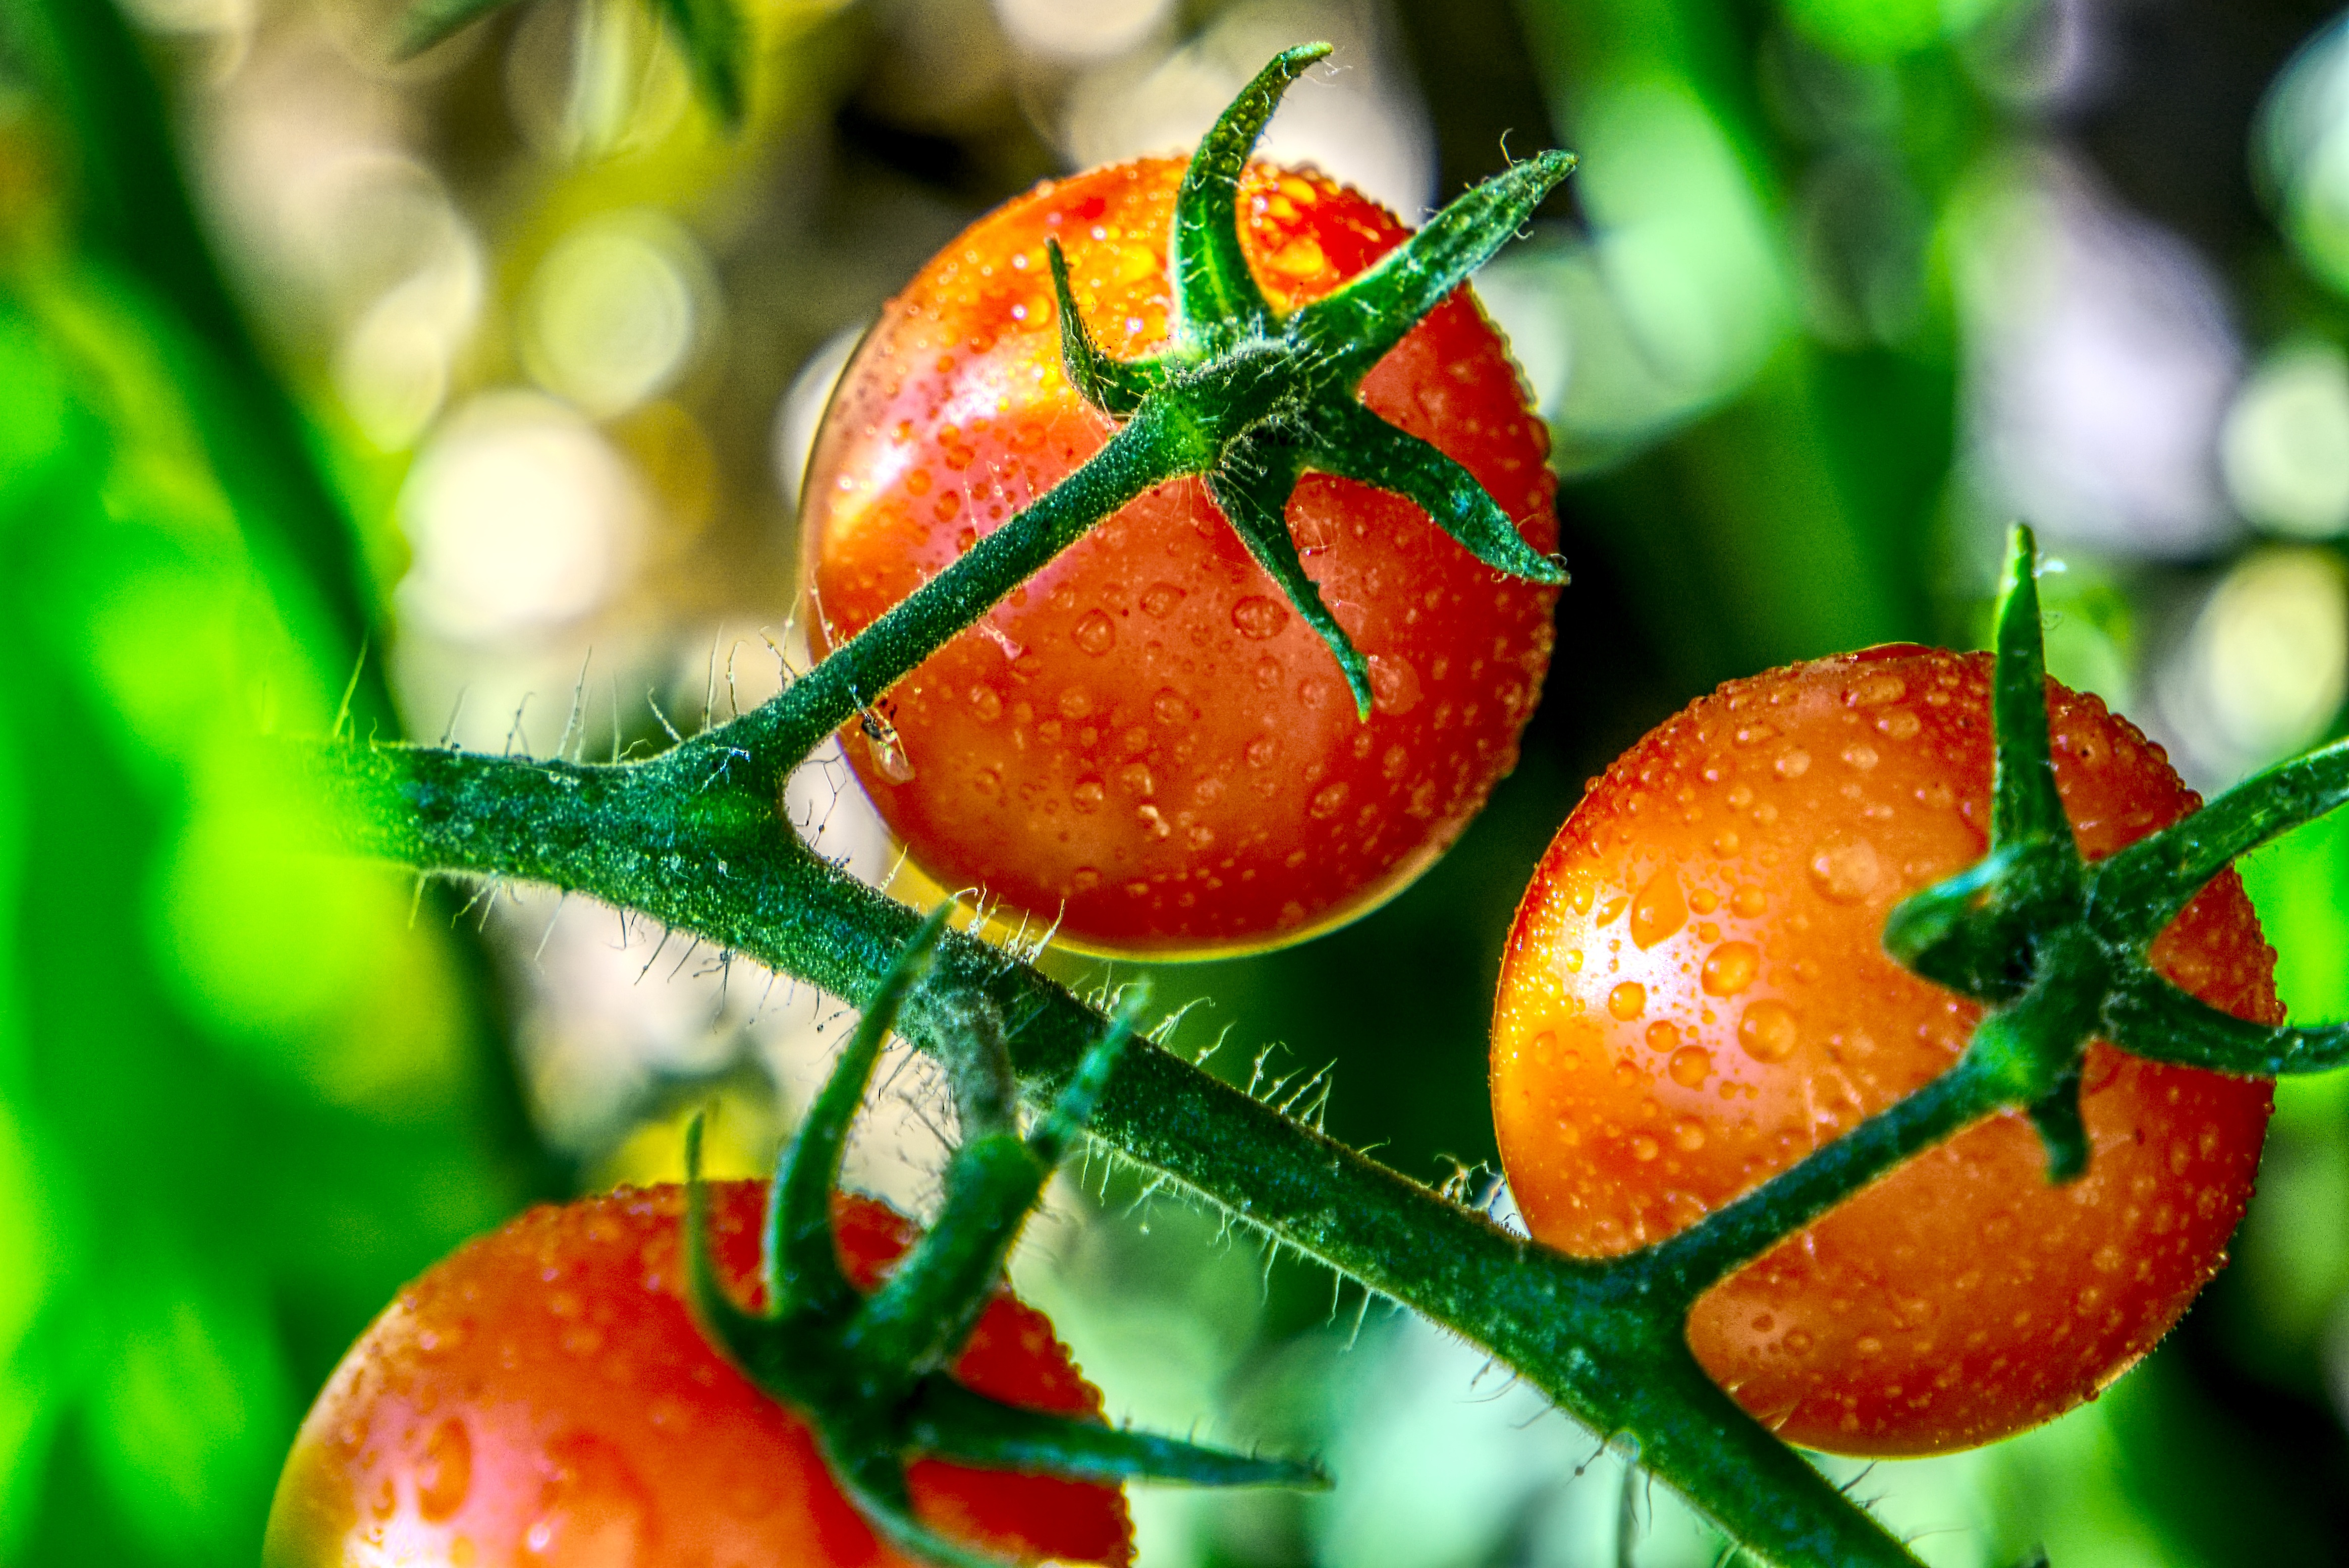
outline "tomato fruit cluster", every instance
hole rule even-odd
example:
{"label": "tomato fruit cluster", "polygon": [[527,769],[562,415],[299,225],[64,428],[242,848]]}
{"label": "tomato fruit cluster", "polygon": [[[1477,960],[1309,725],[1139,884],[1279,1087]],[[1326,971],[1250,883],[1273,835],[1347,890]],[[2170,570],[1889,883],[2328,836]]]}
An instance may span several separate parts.
{"label": "tomato fruit cluster", "polygon": [[[1509,937],[1493,1031],[1492,1083],[1497,1137],[1515,1197],[1536,1237],[1581,1256],[1617,1255],[1674,1234],[1954,1065],[1982,1013],[1980,1006],[1905,971],[1879,945],[1887,913],[1904,896],[1973,864],[1984,852],[1992,769],[1988,658],[1899,645],[1820,661],[1726,685],[1651,733],[1594,783],[1541,861]],[[2143,1061],[2097,1042],[2088,1050],[2082,1104],[2093,1153],[2084,1180],[2051,1186],[2041,1140],[2022,1111],[1994,1117],[1903,1165],[1702,1296],[1687,1330],[1698,1359],[1749,1409],[1792,1442],[1860,1455],[1924,1453],[1984,1442],[2041,1421],[2091,1396],[2149,1349],[2214,1271],[2248,1199],[2271,1099],[2269,1083]],[[2095,860],[2174,821],[2198,805],[2157,748],[2096,700],[2048,684],[2056,780],[2083,854]],[[2238,878],[2230,871],[2207,886],[2152,948],[2159,972],[2202,1000],[2250,1021],[2281,1022],[2269,952]]]}
{"label": "tomato fruit cluster", "polygon": [[[1309,471],[1288,507],[1288,529],[1337,619],[1369,659],[1373,711],[1362,720],[1328,647],[1283,597],[1195,478],[1163,484],[1110,517],[890,691],[846,742],[857,775],[917,865],[947,888],[980,887],[1092,950],[1176,954],[1234,951],[1296,937],[1359,914],[1402,887],[1448,847],[1509,767],[1547,667],[1555,588],[1496,575],[1407,500],[1346,479]],[[818,439],[802,494],[809,627],[819,654],[860,631],[1099,450],[1115,427],[1064,375],[1045,243],[1059,240],[1092,337],[1117,359],[1144,356],[1168,338],[1167,233],[1183,163],[1146,159],[1045,185],[983,219],[939,254],[890,306],[851,363]],[[1546,438],[1501,338],[1464,288],[1430,313],[1361,383],[1363,405],[1464,465],[1540,552],[1556,544]],[[1239,236],[1249,267],[1278,310],[1324,296],[1402,242],[1407,231],[1379,205],[1319,174],[1254,164],[1239,183]]]}
{"label": "tomato fruit cluster", "polygon": [[[345,1358],[303,1426],[281,1480],[263,1558],[269,1568],[374,1562],[585,1568],[727,1568],[784,1564],[905,1568],[839,1488],[807,1423],[753,1386],[708,1341],[685,1304],[682,1189],[662,1187],[534,1210],[441,1262],[405,1292]],[[908,1468],[914,1502],[925,1523],[952,1540],[1019,1559],[1123,1564],[1132,1561],[1131,1529],[1120,1488],[922,1460]],[[1040,1315],[1004,1292],[991,1300],[953,1371],[972,1390],[1033,1409],[1098,1419],[1102,1407]],[[714,1253],[731,1293],[755,1305],[766,1183],[743,1181],[711,1187]],[[910,1226],[872,1200],[840,1197],[833,1222],[851,1281],[868,1291],[910,1245]]]}

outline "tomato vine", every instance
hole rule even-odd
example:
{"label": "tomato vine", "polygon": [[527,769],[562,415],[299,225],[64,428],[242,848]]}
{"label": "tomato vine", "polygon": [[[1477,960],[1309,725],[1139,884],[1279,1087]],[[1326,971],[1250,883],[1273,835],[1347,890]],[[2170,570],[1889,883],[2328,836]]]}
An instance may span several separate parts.
{"label": "tomato vine", "polygon": [[[1897,957],[1993,1008],[1954,1069],[1669,1242],[1608,1262],[1576,1260],[1543,1248],[1143,1041],[1120,1056],[1088,1128],[1095,1140],[1279,1241],[1478,1344],[1685,1495],[1751,1554],[1781,1564],[1902,1565],[1915,1559],[1806,1462],[1738,1408],[1698,1367],[1681,1334],[1688,1306],[1705,1288],[1915,1151],[2002,1107],[2027,1107],[2047,1144],[2054,1180],[2079,1170],[2078,1060],[2091,1034],[2147,1057],[2251,1075],[2324,1070],[2349,1057],[2349,1027],[2264,1029],[2203,1008],[2150,973],[2144,951],[2169,917],[2230,859],[2349,799],[2349,745],[2335,746],[2264,773],[2184,821],[2091,867],[2079,861],[2049,772],[2032,540],[2018,530],[2001,608],[1995,713],[1999,756],[1992,852],[1977,868],[1902,904],[1886,932]],[[864,1006],[874,1003],[922,918],[830,864],[783,828],[776,806],[782,779],[823,740],[1087,527],[1176,473],[1218,474],[1236,450],[1274,428],[1306,432],[1301,457],[1410,495],[1493,564],[1537,576],[1556,569],[1517,558],[1448,474],[1364,425],[1350,387],[1380,353],[1505,241],[1568,165],[1548,154],[1469,194],[1364,281],[1283,322],[1262,305],[1229,239],[1231,181],[1283,85],[1317,55],[1303,49],[1277,60],[1202,150],[1170,242],[1188,335],[1162,366],[1118,366],[1071,332],[1071,378],[1125,426],[1087,467],[762,708],[643,761],[603,766],[333,738],[298,752],[350,847],[434,872],[543,882],[642,913]],[[269,433],[238,488],[274,499],[286,551],[328,595],[327,619],[362,625],[344,526],[212,272],[154,123],[108,127],[87,62],[127,55],[128,40],[110,7],[24,6],[53,49],[53,70],[105,170],[143,171],[144,181],[104,191],[123,259],[210,339],[205,383],[226,388],[217,418]],[[898,1019],[905,1035],[935,1048],[952,1026],[947,1003],[982,998],[1000,1012],[1022,1096],[1040,1108],[1065,1095],[1116,1022],[1002,949],[952,933],[940,939],[932,982]],[[1311,603],[1276,527],[1279,499],[1226,479],[1217,490],[1270,572]],[[1323,629],[1361,698],[1361,669],[1332,624]],[[487,5],[439,7],[461,21]]]}

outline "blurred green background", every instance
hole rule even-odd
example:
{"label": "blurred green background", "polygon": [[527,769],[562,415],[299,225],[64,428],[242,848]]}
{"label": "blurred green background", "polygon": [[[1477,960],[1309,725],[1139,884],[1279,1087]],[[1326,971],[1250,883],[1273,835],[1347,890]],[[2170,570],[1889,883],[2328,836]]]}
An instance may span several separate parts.
{"label": "blurred green background", "polygon": [[[184,1565],[251,1562],[278,1460],[312,1390],[404,1278],[533,1199],[675,1172],[683,1109],[719,1097],[723,1162],[755,1167],[802,1103],[845,1019],[837,1006],[602,910],[526,888],[450,886],[307,852],[326,825],[265,738],[329,730],[612,757],[771,693],[790,658],[797,473],[833,374],[878,304],[964,222],[1042,176],[1188,140],[1274,48],[1323,36],[1339,51],[1275,120],[1269,152],[1319,164],[1414,216],[1537,147],[1574,146],[1584,168],[1480,284],[1552,425],[1569,562],[1555,669],[1516,772],[1451,858],[1374,918],[1282,955],[1162,971],[1163,1000],[1202,999],[1176,1037],[1237,1078],[1334,1068],[1329,1129],[1506,1213],[1485,1109],[1483,1038],[1500,939],[1529,868],[1588,778],[1645,727],[1719,679],[1892,637],[1976,645],[2003,521],[2028,517],[2053,555],[2051,663],[2137,719],[2206,790],[2339,730],[2349,650],[2349,26],[2321,5],[2233,0],[745,0],[759,63],[746,129],[711,124],[641,0],[524,0],[415,61],[394,64],[386,0],[9,0],[0,24],[0,1562]],[[1098,1169],[1061,1183],[1015,1267],[1123,1416],[1328,1453],[1343,1482],[1329,1498],[1138,1496],[1144,1563],[1389,1568],[1713,1563],[1719,1542],[1473,1352],[1198,1213]],[[2044,1541],[2060,1567],[2349,1562],[2349,1084],[2288,1085],[2237,1263],[2148,1364],[2077,1415],[1989,1451],[1902,1465],[1831,1467],[1937,1564],[2003,1564]],[[2248,867],[2297,1019],[2349,1016],[2349,827],[2314,827]],[[922,1063],[891,1069],[854,1157],[858,1181],[919,1208],[941,1165]],[[793,781],[797,825],[876,878],[894,857],[835,759]],[[1131,976],[1070,960],[1072,982]]]}

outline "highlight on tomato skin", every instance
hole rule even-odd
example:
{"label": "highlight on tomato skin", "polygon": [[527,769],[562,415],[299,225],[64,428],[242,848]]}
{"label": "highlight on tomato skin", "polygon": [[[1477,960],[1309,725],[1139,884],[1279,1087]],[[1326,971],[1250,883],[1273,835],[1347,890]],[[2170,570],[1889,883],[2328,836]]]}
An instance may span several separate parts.
{"label": "highlight on tomato skin", "polygon": [[[1580,1256],[1617,1255],[1675,1233],[1953,1065],[1982,1009],[1899,967],[1878,944],[1885,914],[1898,900],[1979,860],[1986,845],[1992,758],[1988,658],[1900,645],[1806,664],[1725,686],[1652,731],[1593,784],[1545,856],[1521,904],[1504,960],[1491,1054],[1495,1128],[1513,1193],[1536,1237]],[[2039,1137],[2020,1110],[1992,1119],[1911,1161],[1709,1292],[1692,1311],[1688,1339],[1699,1360],[1741,1403],[1790,1442],[1862,1456],[1930,1453],[1986,1442],[2045,1420],[2099,1391],[2158,1342],[2214,1272],[2249,1198],[2272,1097],[2270,1083],[2142,1061],[2096,1042],[2087,1055],[2082,1104],[2093,1153],[2084,1180],[2052,1187]],[[2049,684],[2058,784],[2085,855],[2101,858],[2199,806],[2157,747],[2096,699]],[[2281,1022],[2270,951],[2231,870],[2208,886],[2153,946],[2156,967],[2207,1002],[2262,1024]]]}
{"label": "highlight on tomato skin", "polygon": [[[1198,480],[1178,480],[1129,503],[907,677],[877,706],[889,727],[876,737],[851,726],[845,747],[861,781],[918,867],[944,888],[982,886],[1080,948],[1170,956],[1230,953],[1292,941],[1363,913],[1404,886],[1449,846],[1511,766],[1547,665],[1556,589],[1500,577],[1403,500],[1337,477],[1309,472],[1287,513],[1308,571],[1369,663],[1375,707],[1362,722],[1332,655],[1249,555]],[[974,224],[893,301],[846,372],[812,458],[802,519],[810,631],[819,655],[860,630],[1096,452],[1114,428],[1064,377],[1044,242],[1063,243],[1081,313],[1108,354],[1135,359],[1164,343],[1171,299],[1164,251],[1181,160],[1145,159],[1043,186]],[[1423,320],[1362,382],[1364,404],[1464,463],[1544,553],[1557,543],[1547,437],[1501,338],[1464,288]],[[1402,242],[1407,232],[1391,213],[1319,173],[1257,164],[1240,186],[1241,238],[1250,266],[1278,309],[1318,299]]]}
{"label": "highlight on tomato skin", "polygon": [[[537,1209],[452,1254],[413,1284],[349,1352],[305,1421],[281,1479],[264,1551],[264,1568],[411,1564],[451,1568],[916,1568],[880,1541],[831,1477],[807,1424],[746,1380],[703,1336],[682,1298],[681,1189],[667,1186]],[[1130,1564],[1133,1542],[1121,1488],[918,1460],[908,1468],[917,1513],[951,1539],[1020,1561]],[[1004,1292],[990,1304],[954,1371],[971,1388],[1053,1414],[1100,1417],[1102,1405],[1041,1315]],[[754,1303],[764,1182],[712,1184],[712,1234],[721,1271],[739,1299]],[[843,1195],[833,1215],[843,1261],[854,1283],[871,1288],[911,1243],[911,1227],[876,1202]]]}

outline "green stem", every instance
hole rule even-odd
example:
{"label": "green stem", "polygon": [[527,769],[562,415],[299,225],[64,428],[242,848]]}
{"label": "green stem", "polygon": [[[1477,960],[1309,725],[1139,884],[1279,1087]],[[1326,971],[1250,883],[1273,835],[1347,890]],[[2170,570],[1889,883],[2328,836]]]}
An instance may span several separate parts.
{"label": "green stem", "polygon": [[[1795,1568],[1908,1568],[1915,1560],[1713,1385],[1685,1349],[1675,1294],[1636,1259],[1603,1264],[1568,1258],[1511,1234],[1165,1052],[1137,1041],[1120,1059],[1089,1130],[1091,1137],[1314,1259],[1485,1346],[1598,1433],[1636,1433],[1642,1463],[1743,1542],[1773,1542],[1771,1559]],[[610,769],[413,748],[336,748],[309,753],[322,787],[349,808],[359,847],[429,869],[538,880],[642,912],[860,1006],[868,1004],[921,920],[914,911],[849,878],[777,830],[771,808],[746,818],[723,802],[744,799],[738,779],[680,801],[660,762]],[[983,994],[1000,1008],[1025,1095],[1040,1105],[1060,1092],[1111,1024],[1059,986],[986,944],[950,933],[941,941],[931,982],[909,1001],[900,1029],[935,1048],[924,999],[957,991]]]}
{"label": "green stem", "polygon": [[654,760],[695,767],[715,753],[740,758],[750,770],[749,787],[771,798],[784,776],[828,735],[880,698],[884,693],[1099,521],[1161,483],[1205,466],[1164,411],[1145,408],[1075,472],[975,545],[948,570],[931,579],[828,656],[776,700]]}

